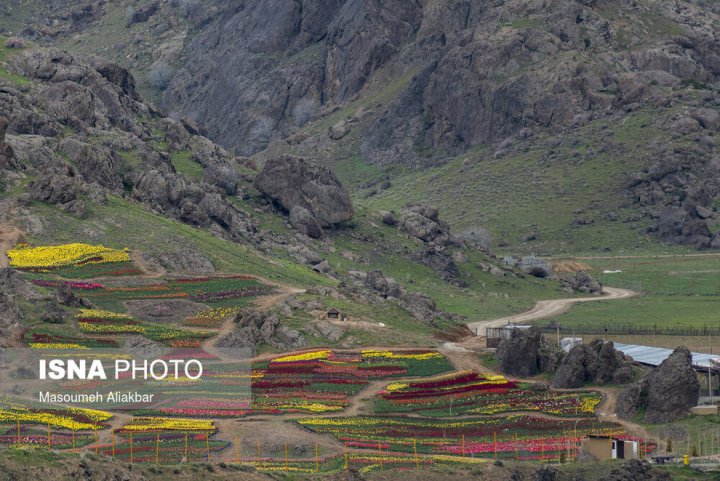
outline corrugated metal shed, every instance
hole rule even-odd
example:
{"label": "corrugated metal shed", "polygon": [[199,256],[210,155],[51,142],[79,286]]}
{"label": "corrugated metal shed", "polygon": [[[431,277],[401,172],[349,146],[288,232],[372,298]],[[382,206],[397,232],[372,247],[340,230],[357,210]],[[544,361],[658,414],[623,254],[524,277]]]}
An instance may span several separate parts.
{"label": "corrugated metal shed", "polygon": [[[653,366],[657,366],[670,356],[673,350],[669,349],[649,346],[635,345],[630,344],[614,343],[616,349],[631,357],[637,362]],[[720,355],[714,355],[692,352],[692,363],[695,368],[706,370],[710,367],[716,370],[720,369]]]}

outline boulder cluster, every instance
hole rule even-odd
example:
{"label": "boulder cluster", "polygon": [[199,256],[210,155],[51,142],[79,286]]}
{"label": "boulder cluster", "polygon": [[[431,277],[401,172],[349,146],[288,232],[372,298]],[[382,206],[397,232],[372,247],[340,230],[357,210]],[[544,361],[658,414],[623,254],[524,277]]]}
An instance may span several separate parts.
{"label": "boulder cluster", "polygon": [[588,344],[581,344],[573,347],[563,359],[555,373],[552,385],[557,388],[577,388],[588,382],[601,385],[606,384],[625,384],[633,380],[635,370],[632,359],[615,349],[613,343],[596,339]]}

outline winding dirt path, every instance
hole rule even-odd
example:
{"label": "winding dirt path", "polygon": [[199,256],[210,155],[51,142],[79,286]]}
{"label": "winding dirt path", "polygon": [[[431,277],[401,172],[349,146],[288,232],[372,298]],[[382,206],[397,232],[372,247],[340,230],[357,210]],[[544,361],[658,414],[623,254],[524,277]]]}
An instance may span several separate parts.
{"label": "winding dirt path", "polygon": [[[252,276],[256,279],[264,284],[272,286],[277,292],[267,296],[258,296],[254,301],[254,308],[263,311],[268,311],[276,304],[293,295],[300,294],[306,292],[304,289],[300,289],[270,281],[262,277]],[[202,343],[203,349],[210,349],[214,348],[218,340],[235,330],[234,314],[226,318],[220,328],[215,335]]]}
{"label": "winding dirt path", "polygon": [[470,329],[478,335],[485,335],[487,328],[496,327],[501,327],[509,323],[522,323],[556,316],[566,312],[571,308],[573,304],[580,303],[620,299],[633,297],[639,295],[638,292],[627,289],[611,287],[605,287],[601,296],[546,300],[538,301],[536,305],[530,310],[516,315],[504,317],[492,320],[472,322],[467,324]]}
{"label": "winding dirt path", "polygon": [[6,224],[0,223],[0,268],[5,268],[9,267],[9,259],[7,256],[7,251],[11,249],[15,243],[23,239],[24,237],[24,233],[16,227]]}

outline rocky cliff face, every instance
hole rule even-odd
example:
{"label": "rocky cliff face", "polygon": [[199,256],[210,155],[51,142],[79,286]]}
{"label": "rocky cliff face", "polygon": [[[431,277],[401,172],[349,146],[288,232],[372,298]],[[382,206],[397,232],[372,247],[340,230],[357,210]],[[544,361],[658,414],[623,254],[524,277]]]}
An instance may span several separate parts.
{"label": "rocky cliff face", "polygon": [[720,239],[711,233],[714,200],[719,193],[717,167],[712,160],[712,138],[718,129],[717,97],[711,88],[700,100],[675,96],[671,91],[689,83],[711,86],[720,79],[720,47],[714,11],[684,1],[674,8],[665,2],[582,1],[508,2],[493,6],[457,0],[369,2],[358,0],[308,0],[297,3],[249,2],[242,7],[228,7],[200,30],[186,49],[188,60],[175,76],[163,98],[163,104],[178,115],[192,115],[215,140],[249,155],[265,148],[271,140],[290,136],[306,123],[356,94],[361,96],[379,82],[415,72],[408,86],[367,122],[360,135],[360,154],[366,163],[419,165],[462,153],[475,146],[533,143],[532,136],[543,131],[571,133],[577,127],[606,116],[618,116],[645,106],[654,109],[686,104],[688,110],[672,114],[663,127],[675,137],[705,136],[693,146],[680,139],[671,146],[647,145],[647,169],[628,180],[630,201],[655,222],[653,229],[663,240],[703,247],[720,246]]}
{"label": "rocky cliff face", "polygon": [[[235,165],[233,156],[206,139],[192,134],[181,124],[162,117],[154,108],[140,99],[135,91],[133,78],[124,68],[100,59],[89,59],[59,50],[26,49],[13,56],[12,67],[29,81],[29,85],[21,89],[9,85],[0,89],[0,112],[8,118],[1,121],[4,140],[1,145],[4,162],[2,176],[16,182],[20,175],[31,177],[25,198],[50,203],[78,216],[85,216],[87,202],[104,202],[107,195],[129,196],[155,210],[191,224],[211,229],[235,240],[257,241],[257,230],[249,215],[227,201],[228,182]],[[183,152],[207,170],[204,180],[190,178],[177,172],[172,160],[173,152]]]}
{"label": "rocky cliff face", "polygon": [[[663,240],[703,248],[720,245],[715,229],[718,191],[718,167],[712,153],[719,127],[717,83],[720,78],[719,7],[713,3],[609,0],[513,0],[492,4],[462,0],[301,0],[294,2],[278,0],[160,2],[153,0],[109,4],[87,0],[64,8],[46,0],[49,22],[30,22],[24,33],[35,40],[54,42],[74,34],[79,45],[92,49],[91,36],[102,35],[104,25],[126,8],[127,37],[110,49],[140,74],[144,88],[153,90],[171,118],[193,120],[205,135],[241,155],[252,155],[271,147],[273,156],[294,151],[299,143],[331,164],[334,152],[328,149],[327,128],[310,128],[350,102],[362,105],[352,116],[354,135],[347,136],[348,125],[334,125],[329,139],[344,146],[341,153],[378,166],[404,165],[422,169],[481,147],[496,155],[541,149],[550,162],[558,160],[554,136],[577,140],[583,127],[599,122],[623,126],[635,113],[647,110],[649,135],[636,135],[629,146],[619,144],[610,132],[593,133],[596,141],[586,154],[577,148],[569,162],[591,161],[600,154],[636,161],[644,168],[624,170],[617,178],[627,205],[652,223],[650,230]],[[118,70],[104,68],[104,75],[129,92],[135,87]],[[82,117],[87,102],[78,102],[69,115]],[[307,225],[310,219],[297,211],[295,221]],[[83,93],[76,88],[70,93],[80,101]],[[48,92],[50,101],[57,102],[57,93]]]}

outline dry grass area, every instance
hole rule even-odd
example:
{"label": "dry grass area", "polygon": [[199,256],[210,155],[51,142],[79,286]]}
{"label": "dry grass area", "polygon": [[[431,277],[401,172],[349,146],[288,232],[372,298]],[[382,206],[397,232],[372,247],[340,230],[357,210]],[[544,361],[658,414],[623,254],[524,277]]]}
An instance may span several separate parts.
{"label": "dry grass area", "polygon": [[553,270],[556,274],[573,273],[579,271],[591,271],[593,270],[591,266],[585,263],[576,261],[564,260],[558,260],[550,263]]}

